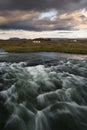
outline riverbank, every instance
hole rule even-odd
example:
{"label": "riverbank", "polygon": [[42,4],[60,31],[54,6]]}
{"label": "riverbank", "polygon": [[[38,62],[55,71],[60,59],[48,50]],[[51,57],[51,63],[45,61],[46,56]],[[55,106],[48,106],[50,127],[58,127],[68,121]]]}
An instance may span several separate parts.
{"label": "riverbank", "polygon": [[4,49],[7,52],[14,52],[18,53],[17,52],[21,53],[26,52],[59,52],[68,53],[83,54],[87,54],[87,40],[61,40],[55,41],[51,40],[50,42],[50,40],[46,41],[47,40],[42,40],[38,42],[34,42],[33,40],[0,40],[0,48]]}

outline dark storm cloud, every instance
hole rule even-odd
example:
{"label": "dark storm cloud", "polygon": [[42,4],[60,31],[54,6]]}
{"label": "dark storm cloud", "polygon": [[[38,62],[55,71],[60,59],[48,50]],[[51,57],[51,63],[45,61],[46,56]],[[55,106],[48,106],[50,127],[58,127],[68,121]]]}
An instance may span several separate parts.
{"label": "dark storm cloud", "polygon": [[[54,16],[52,20],[51,17],[47,17],[47,16],[41,18],[40,16],[44,13],[42,13],[35,11],[17,11],[7,12],[6,10],[6,15],[3,16],[1,12],[0,21],[0,29],[20,29],[32,31],[34,30],[35,31],[39,31],[56,30],[70,30],[79,29],[83,29],[87,28],[87,13],[84,9],[83,11],[75,11],[71,13],[72,12],[68,13],[63,13],[61,14],[57,13],[55,17]],[[5,12],[4,13],[5,15]]]}
{"label": "dark storm cloud", "polygon": [[44,10],[53,8],[59,10],[72,10],[79,9],[84,6],[85,6],[86,8],[87,4],[86,0],[0,0],[0,10],[39,10],[37,11],[42,10]]}
{"label": "dark storm cloud", "polygon": [[24,17],[23,18],[21,17],[17,17],[17,19],[13,20],[6,17],[7,18],[3,21],[2,22],[0,25],[0,29],[20,29],[32,31],[34,30],[35,31],[41,31],[45,30],[43,31],[52,30],[69,30],[73,27],[67,24],[67,20],[61,20],[57,18],[55,21],[52,21],[48,18],[38,19],[38,17],[34,18],[35,17],[31,17],[25,20],[24,19],[23,21]]}
{"label": "dark storm cloud", "polygon": [[3,25],[1,26],[0,24],[0,29],[5,30],[22,30],[20,29],[25,30],[34,31],[32,30],[37,31],[41,31],[41,29],[34,26],[29,26],[22,24],[24,25],[19,25],[18,27],[18,22],[17,24],[13,24],[9,25],[5,26],[7,25]]}
{"label": "dark storm cloud", "polygon": [[[87,6],[87,0],[0,0],[0,29],[15,29],[32,30],[36,31],[51,30],[71,30],[76,28],[77,29],[82,29],[87,28],[87,14],[86,10]],[[49,18],[49,14],[50,14],[52,10],[56,10],[57,13],[54,13],[53,19],[51,19],[51,15]],[[43,17],[40,19],[41,14],[47,13],[45,12],[48,12],[48,15],[45,17]],[[81,12],[83,8],[84,10],[85,11]]]}

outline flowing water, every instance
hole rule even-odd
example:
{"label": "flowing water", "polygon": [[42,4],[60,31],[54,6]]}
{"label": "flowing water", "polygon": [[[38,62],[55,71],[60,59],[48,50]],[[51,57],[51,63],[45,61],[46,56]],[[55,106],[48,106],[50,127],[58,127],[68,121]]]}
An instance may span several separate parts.
{"label": "flowing water", "polygon": [[1,54],[0,57],[0,130],[87,130],[87,55],[74,55],[55,53],[34,53],[18,54],[12,53],[14,54]]}

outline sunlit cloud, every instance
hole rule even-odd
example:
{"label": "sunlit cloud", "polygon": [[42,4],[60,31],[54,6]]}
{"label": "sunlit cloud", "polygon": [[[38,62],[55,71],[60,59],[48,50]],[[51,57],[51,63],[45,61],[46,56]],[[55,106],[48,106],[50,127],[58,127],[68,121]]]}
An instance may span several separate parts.
{"label": "sunlit cloud", "polygon": [[0,18],[0,25],[12,23],[16,23],[14,22],[21,21],[19,22],[23,21],[30,20],[37,16],[38,16],[39,12],[29,11],[16,11],[18,10],[10,12],[11,11],[8,11],[3,13],[7,15],[2,15],[2,12],[0,15],[1,15]]}
{"label": "sunlit cloud", "polygon": [[[84,10],[78,10],[71,13],[66,13],[59,16],[58,19],[60,19],[61,22],[59,23],[63,23],[63,25],[66,24],[66,25],[70,25],[72,29],[79,29],[77,30],[83,29],[87,29],[87,21],[86,23],[87,19],[87,11],[83,9]],[[64,23],[63,22],[64,20]]]}
{"label": "sunlit cloud", "polygon": [[56,10],[50,10],[46,12],[42,12],[39,16],[39,19],[49,18],[51,20],[55,20],[56,16],[58,13]]}

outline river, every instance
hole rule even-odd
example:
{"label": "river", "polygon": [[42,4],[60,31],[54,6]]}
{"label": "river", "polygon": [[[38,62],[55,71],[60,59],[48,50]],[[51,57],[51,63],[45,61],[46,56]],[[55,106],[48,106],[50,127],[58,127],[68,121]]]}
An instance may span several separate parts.
{"label": "river", "polygon": [[66,54],[56,53],[50,53],[44,52],[42,53],[14,53],[0,54],[0,130],[87,130],[87,55]]}

